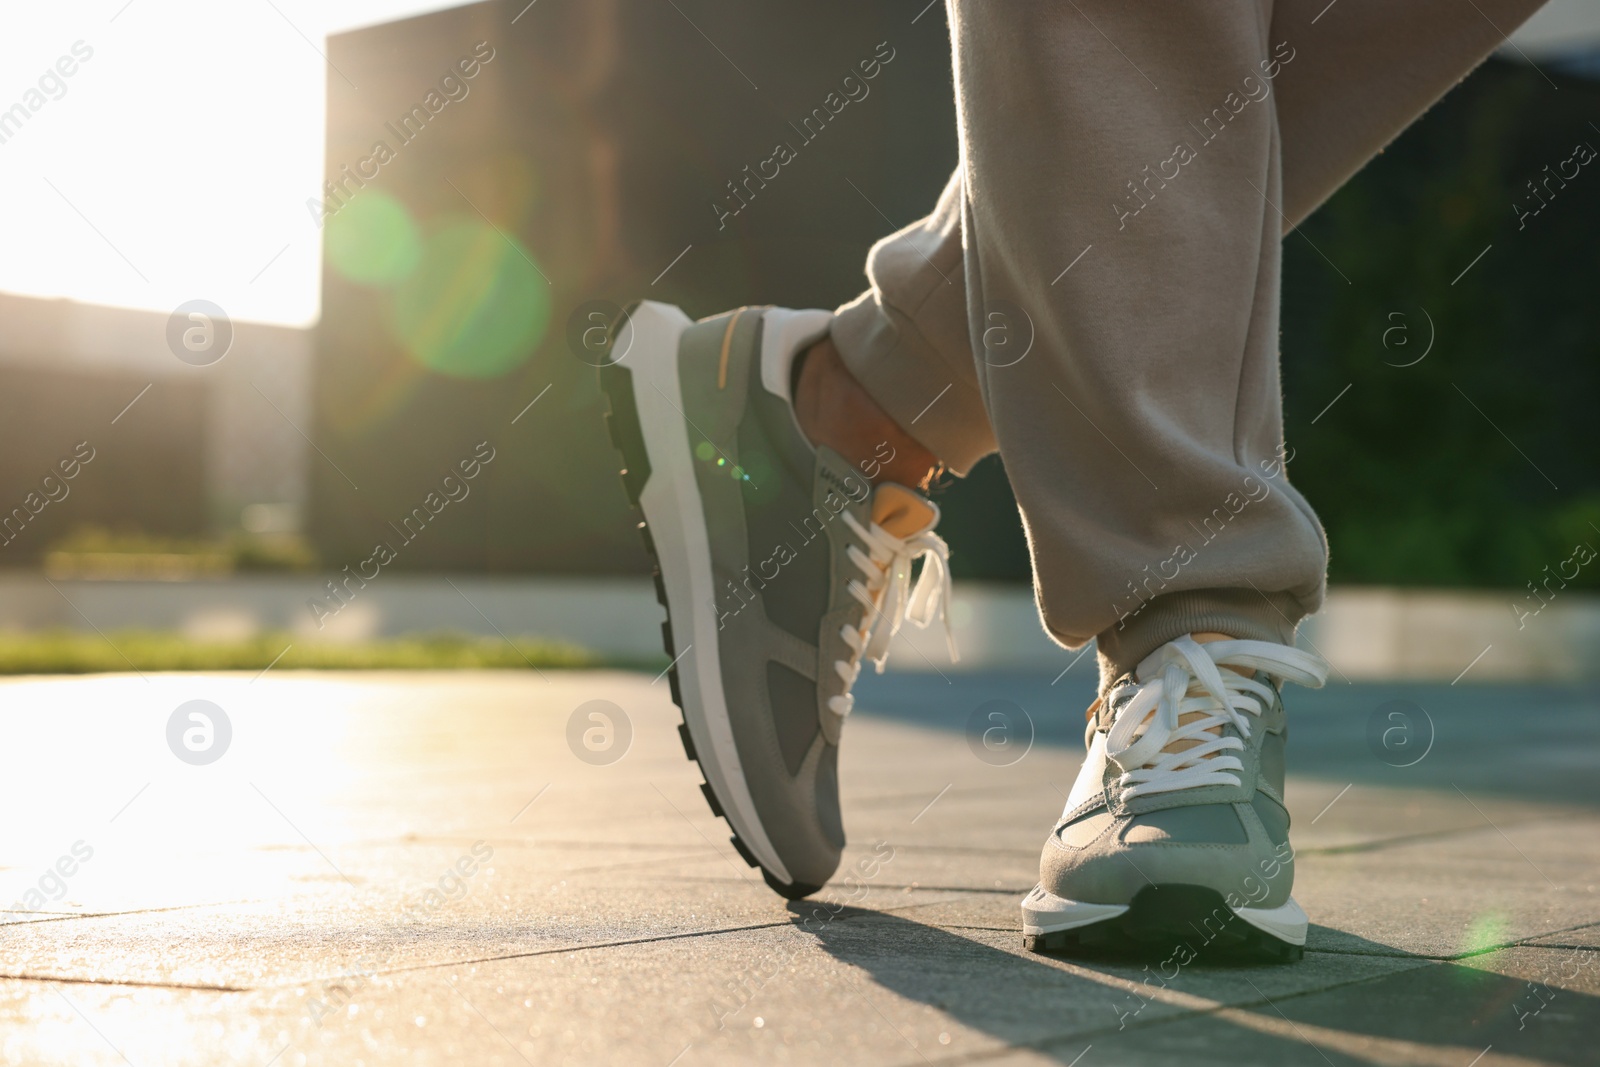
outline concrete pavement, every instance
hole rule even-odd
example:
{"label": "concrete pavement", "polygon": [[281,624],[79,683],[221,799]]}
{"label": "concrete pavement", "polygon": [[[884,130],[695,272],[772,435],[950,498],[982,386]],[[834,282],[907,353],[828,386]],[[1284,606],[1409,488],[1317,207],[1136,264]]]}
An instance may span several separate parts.
{"label": "concrete pavement", "polygon": [[0,988],[0,1062],[11,1064],[699,1064],[767,1060],[796,1063],[1319,1064],[1591,1064],[1600,1040],[1600,693],[1595,686],[1390,686],[1333,681],[1320,693],[1291,692],[1290,791],[1299,864],[1296,894],[1314,921],[1305,961],[1288,967],[1048,958],[1022,952],[1016,902],[1034,882],[1038,851],[1076,769],[1090,673],[1084,664],[1053,684],[1049,674],[892,675],[862,681],[859,714],[848,724],[841,774],[851,846],[840,879],[805,906],[780,901],[733,852],[679,746],[665,679],[622,673],[139,675],[0,681]]}

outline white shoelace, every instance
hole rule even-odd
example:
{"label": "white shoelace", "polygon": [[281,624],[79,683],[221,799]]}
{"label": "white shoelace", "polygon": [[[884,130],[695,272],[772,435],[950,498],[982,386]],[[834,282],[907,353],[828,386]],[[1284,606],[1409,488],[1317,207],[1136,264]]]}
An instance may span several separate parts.
{"label": "white shoelace", "polygon": [[[1241,784],[1237,775],[1228,772],[1243,770],[1240,758],[1225,753],[1243,749],[1251,727],[1251,716],[1261,716],[1273,701],[1273,689],[1253,677],[1220,668],[1234,666],[1316,689],[1324,683],[1329,666],[1321,658],[1289,646],[1254,640],[1221,640],[1202,644],[1186,635],[1162,647],[1141,666],[1141,674],[1152,675],[1116,715],[1106,741],[1107,758],[1123,771],[1118,781],[1125,798],[1205,786]],[[1215,736],[1208,731],[1231,723],[1241,736]],[[1186,740],[1197,742],[1181,751],[1163,752],[1171,743]],[[1206,714],[1180,727],[1180,717],[1193,711]]]}
{"label": "white shoelace", "polygon": [[[890,640],[906,619],[925,629],[937,615],[944,623],[951,659],[957,656],[948,616],[951,587],[947,543],[930,529],[904,539],[895,537],[875,523],[867,528],[846,510],[839,515],[867,551],[850,544],[846,554],[866,579],[851,578],[846,590],[864,609],[860,626],[846,624],[839,632],[853,653],[848,660],[836,660],[833,666],[845,684],[845,692],[829,698],[828,707],[836,714],[847,717],[854,708],[852,690],[864,660],[871,660],[880,674],[886,662]],[[913,588],[911,578],[913,565],[919,558],[924,565]]]}

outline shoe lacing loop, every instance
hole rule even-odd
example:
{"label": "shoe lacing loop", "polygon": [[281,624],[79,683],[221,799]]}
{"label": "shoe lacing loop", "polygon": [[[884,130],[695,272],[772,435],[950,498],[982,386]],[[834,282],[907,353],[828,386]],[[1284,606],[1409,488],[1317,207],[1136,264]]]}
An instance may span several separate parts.
{"label": "shoe lacing loop", "polygon": [[[850,714],[855,703],[850,691],[860,673],[862,660],[871,661],[879,673],[883,671],[892,637],[907,619],[920,628],[928,627],[936,616],[943,621],[952,661],[958,657],[947,613],[952,589],[948,560],[949,550],[945,541],[930,529],[899,539],[875,523],[867,527],[847,511],[839,516],[867,551],[853,544],[847,547],[847,557],[862,573],[864,579],[851,578],[846,590],[864,609],[859,625],[846,624],[838,631],[853,654],[846,660],[835,660],[834,668],[846,685],[843,693],[829,697],[828,708],[842,717]],[[918,559],[923,567],[913,587],[911,573]]]}
{"label": "shoe lacing loop", "polygon": [[[1251,729],[1251,717],[1260,717],[1274,700],[1274,688],[1252,676],[1256,671],[1276,680],[1316,688],[1326,680],[1328,665],[1321,658],[1292,647],[1264,641],[1228,640],[1200,643],[1187,635],[1165,645],[1140,666],[1140,676],[1152,675],[1116,714],[1106,740],[1107,758],[1123,771],[1116,781],[1126,798],[1211,785],[1240,785],[1241,760],[1229,752],[1243,750]],[[1239,736],[1210,734],[1211,729],[1232,724]],[[1188,740],[1196,743],[1178,751],[1163,751],[1175,742]],[[1206,714],[1180,727],[1180,716],[1195,712]],[[1239,666],[1253,672],[1247,675],[1221,667]]]}

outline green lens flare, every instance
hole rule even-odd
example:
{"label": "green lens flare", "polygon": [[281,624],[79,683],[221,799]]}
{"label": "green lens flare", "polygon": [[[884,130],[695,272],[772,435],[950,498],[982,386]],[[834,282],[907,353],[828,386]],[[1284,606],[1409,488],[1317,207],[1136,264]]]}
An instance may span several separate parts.
{"label": "green lens flare", "polygon": [[1474,918],[1468,927],[1459,951],[1471,954],[1480,953],[1498,945],[1504,944],[1508,940],[1509,926],[1505,915],[1497,911],[1490,911]]}
{"label": "green lens flare", "polygon": [[433,371],[456,377],[482,379],[501,376],[528,360],[544,335],[550,315],[550,289],[529,255],[508,236],[477,220],[450,224],[424,240],[420,264],[395,292],[392,321],[396,334],[416,360]]}
{"label": "green lens flare", "polygon": [[327,259],[334,269],[351,281],[372,286],[392,286],[402,281],[417,267],[422,251],[422,242],[416,226],[405,207],[394,198],[375,190],[365,190],[327,220],[325,239]]}

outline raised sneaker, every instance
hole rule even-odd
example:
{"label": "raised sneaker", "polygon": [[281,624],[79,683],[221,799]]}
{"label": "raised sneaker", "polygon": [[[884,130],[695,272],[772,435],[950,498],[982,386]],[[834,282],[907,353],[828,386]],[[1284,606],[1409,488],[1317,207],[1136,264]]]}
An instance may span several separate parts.
{"label": "raised sneaker", "polygon": [[1085,761],[1041,857],[1040,882],[1022,903],[1025,946],[1032,951],[1068,951],[1083,947],[1158,948],[1180,944],[1196,955],[1207,947],[1283,961],[1302,958],[1308,918],[1291,896],[1295,864],[1284,797],[1286,719],[1279,689],[1285,681],[1316,688],[1326,680],[1327,663],[1301,650],[1270,642],[1230,639],[1200,642],[1187,635],[1161,647],[1089,708]]}
{"label": "raised sneaker", "polygon": [[682,743],[704,773],[703,790],[713,811],[731,824],[735,849],[782,895],[795,899],[815,892],[835,873],[845,841],[838,799],[838,748],[843,726],[853,707],[852,687],[865,660],[882,670],[891,637],[906,618],[923,627],[944,615],[949,596],[948,547],[933,531],[939,510],[918,492],[892,483],[872,485],[877,464],[893,458],[887,444],[863,471],[826,447],[813,447],[795,419],[790,386],[796,356],[827,333],[833,316],[827,311],[748,307],[693,323],[676,307],[645,301],[630,309],[616,331],[611,360],[601,371],[613,440],[624,458],[624,488],[642,514],[645,545],[656,561],[656,592],[668,615],[663,631],[673,698],[683,712]]}

